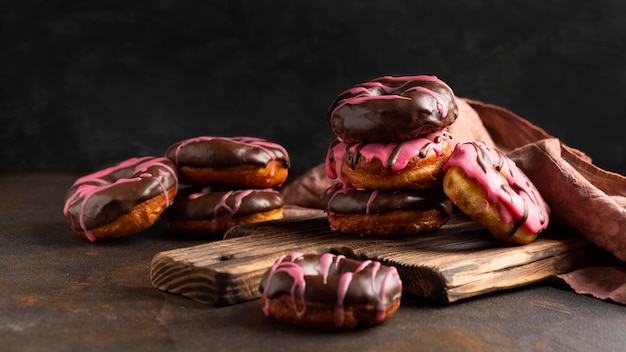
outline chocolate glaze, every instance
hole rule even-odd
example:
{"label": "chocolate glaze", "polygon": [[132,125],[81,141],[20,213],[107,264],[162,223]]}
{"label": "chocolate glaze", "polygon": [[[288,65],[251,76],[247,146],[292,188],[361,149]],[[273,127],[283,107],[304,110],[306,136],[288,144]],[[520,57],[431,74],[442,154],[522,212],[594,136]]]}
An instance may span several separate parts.
{"label": "chocolate glaze", "polygon": [[384,213],[393,210],[426,210],[437,209],[443,214],[451,216],[453,208],[452,203],[442,190],[438,189],[402,191],[360,190],[340,183],[332,186],[327,190],[324,202],[329,213],[350,214],[367,214]]}
{"label": "chocolate glaze", "polygon": [[458,109],[453,92],[448,85],[434,76],[414,76],[396,77],[384,76],[356,86],[343,92],[334,100],[329,109],[327,119],[333,131],[339,138],[348,143],[363,142],[383,142],[400,141],[439,130],[454,123],[458,116]]}
{"label": "chocolate glaze", "polygon": [[344,306],[353,305],[369,305],[376,308],[375,312],[377,321],[384,321],[386,312],[386,306],[400,299],[402,294],[402,282],[395,267],[382,265],[378,262],[369,260],[363,261],[347,258],[342,255],[306,253],[295,252],[288,255],[281,256],[263,275],[259,288],[260,292],[266,299],[263,310],[266,315],[270,315],[269,306],[269,299],[288,294],[294,302],[293,306],[299,318],[305,318],[308,306],[294,303],[297,299],[307,302],[316,302],[329,305],[335,309],[335,327],[343,326]]}
{"label": "chocolate glaze", "polygon": [[[144,157],[140,158],[131,158],[116,165],[79,178],[75,182],[67,192],[63,211],[73,229],[85,231],[88,238],[92,241],[96,239],[89,235],[89,230],[112,222],[121,216],[127,214],[137,205],[161,194],[167,195],[167,190],[173,187],[178,187],[178,177],[173,163],[166,158]],[[167,204],[171,204],[172,199],[166,199]]]}
{"label": "chocolate glaze", "polygon": [[214,218],[218,215],[227,215],[232,218],[239,216],[243,216],[261,212],[265,212],[283,207],[284,203],[284,199],[280,193],[273,189],[238,190],[222,191],[212,191],[210,187],[187,187],[179,190],[174,202],[163,214],[164,219],[168,221],[185,220],[209,220]]}
{"label": "chocolate glaze", "polygon": [[290,160],[287,151],[281,146],[275,143],[269,142],[259,138],[251,137],[217,137],[202,136],[178,142],[170,146],[166,151],[165,156],[174,162],[178,167],[185,166],[220,168],[225,168],[249,164],[265,166],[271,161],[276,160],[281,161],[287,169],[290,165]]}

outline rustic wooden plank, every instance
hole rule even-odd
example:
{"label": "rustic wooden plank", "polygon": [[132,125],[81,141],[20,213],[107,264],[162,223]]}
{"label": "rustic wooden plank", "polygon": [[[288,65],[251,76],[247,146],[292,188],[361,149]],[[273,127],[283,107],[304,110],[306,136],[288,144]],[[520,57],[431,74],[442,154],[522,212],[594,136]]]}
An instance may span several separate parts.
{"label": "rustic wooden plank", "polygon": [[259,297],[258,286],[262,275],[280,255],[295,251],[312,252],[337,252],[353,258],[378,260],[388,265],[396,266],[403,281],[405,293],[432,300],[448,303],[486,293],[530,284],[573,269],[590,247],[587,241],[565,229],[550,230],[527,246],[507,246],[494,239],[484,228],[463,216],[456,216],[437,231],[425,235],[396,238],[365,237],[332,232],[324,216],[316,215],[238,226],[232,229],[220,241],[158,253],[152,260],[150,277],[154,286],[164,291],[184,296],[203,303],[214,305],[230,305]]}

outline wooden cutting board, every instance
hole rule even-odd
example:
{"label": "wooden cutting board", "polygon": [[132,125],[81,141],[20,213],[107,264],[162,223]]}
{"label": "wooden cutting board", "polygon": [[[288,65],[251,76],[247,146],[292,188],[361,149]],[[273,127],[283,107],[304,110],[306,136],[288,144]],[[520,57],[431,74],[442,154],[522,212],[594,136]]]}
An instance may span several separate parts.
{"label": "wooden cutting board", "polygon": [[237,226],[227,232],[224,239],[200,245],[162,252],[155,255],[151,264],[150,278],[155,288],[211,305],[230,305],[258,298],[260,294],[258,288],[262,275],[280,255],[294,251],[339,253],[352,258],[378,260],[384,264],[396,266],[403,282],[403,293],[435,301],[447,303],[495,291],[531,284],[572,270],[583,263],[590,246],[588,242],[571,230],[553,228],[543,233],[532,243],[524,246],[508,246],[497,241],[481,226],[461,215],[454,217],[437,231],[429,234],[400,238],[360,237],[331,231],[325,216],[315,215]]}

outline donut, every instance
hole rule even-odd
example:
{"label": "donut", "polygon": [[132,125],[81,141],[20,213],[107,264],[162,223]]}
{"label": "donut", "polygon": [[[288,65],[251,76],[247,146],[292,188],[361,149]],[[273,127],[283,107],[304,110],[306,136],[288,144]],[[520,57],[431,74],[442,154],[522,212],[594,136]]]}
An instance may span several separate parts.
{"label": "donut", "polygon": [[393,315],[400,306],[402,291],[402,282],[395,267],[382,265],[380,262],[368,260],[362,261],[328,253],[323,254],[296,252],[280,256],[264,274],[259,287],[263,312],[280,322],[307,328],[327,330],[346,330],[383,323]]}
{"label": "donut", "polygon": [[125,160],[115,165],[77,179],[67,192],[63,211],[72,231],[76,234],[93,242],[99,239],[112,239],[124,237],[143,231],[154,224],[162,213],[172,202],[178,190],[178,176],[174,165],[168,158],[147,156]]}
{"label": "donut", "polygon": [[327,190],[325,198],[327,216],[331,230],[350,234],[365,235],[394,236],[405,236],[429,232],[437,229],[451,218],[453,208],[452,203],[446,196],[441,189],[419,190],[398,190],[394,191],[380,190],[361,190],[338,183],[332,186]]}
{"label": "donut", "polygon": [[455,205],[468,216],[488,229],[493,236],[507,243],[520,245],[532,242],[540,232],[547,228],[549,220],[549,208],[534,185],[517,165],[497,149],[488,146],[482,142],[478,141],[457,144],[454,150],[443,168],[445,173],[443,181],[443,190]]}
{"label": "donut", "polygon": [[396,77],[388,76],[376,78],[371,81],[357,85],[339,94],[332,103],[327,114],[327,120],[335,135],[345,143],[401,141],[440,130],[452,124],[458,118],[458,108],[454,94],[450,87],[435,76],[420,75]]}
{"label": "donut", "polygon": [[282,185],[287,178],[290,161],[287,151],[280,145],[256,137],[219,137],[202,136],[177,142],[166,150],[166,157],[173,161],[178,169],[181,183],[197,185],[230,186],[241,188],[270,188]]}
{"label": "donut", "polygon": [[329,147],[326,159],[326,175],[332,179],[338,179],[357,188],[396,190],[437,188],[441,187],[443,176],[442,167],[453,149],[450,136],[446,130],[441,130],[430,134],[398,142],[376,142],[347,144],[336,139]]}
{"label": "donut", "polygon": [[181,188],[175,198],[173,203],[162,215],[168,231],[174,233],[208,235],[222,234],[235,225],[281,219],[283,215],[283,209],[284,201],[282,195],[274,189],[259,189],[216,191],[208,187],[189,186]]}

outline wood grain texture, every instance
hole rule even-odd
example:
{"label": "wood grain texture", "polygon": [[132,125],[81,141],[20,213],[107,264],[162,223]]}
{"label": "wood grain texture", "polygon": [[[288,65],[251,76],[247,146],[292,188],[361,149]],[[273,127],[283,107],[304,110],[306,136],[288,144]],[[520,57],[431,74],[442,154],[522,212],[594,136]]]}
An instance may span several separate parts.
{"label": "wood grain texture", "polygon": [[230,305],[258,298],[260,294],[258,288],[262,275],[280,255],[295,251],[340,253],[352,258],[377,260],[387,265],[396,266],[403,281],[404,293],[439,302],[447,303],[491,292],[531,284],[571,270],[582,263],[590,246],[587,241],[570,230],[552,229],[542,234],[533,243],[523,246],[508,246],[497,241],[480,225],[462,216],[455,217],[435,232],[424,235],[398,238],[365,237],[340,233],[331,231],[325,216],[314,215],[233,227],[220,241],[158,253],[153,257],[150,275],[153,286],[163,291],[184,296],[199,302],[212,305]]}

